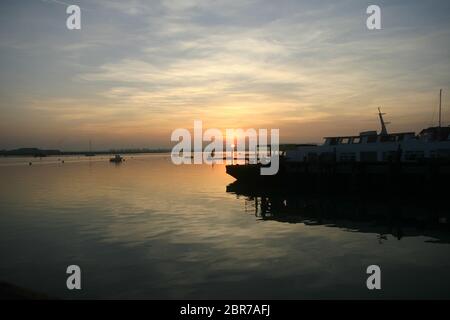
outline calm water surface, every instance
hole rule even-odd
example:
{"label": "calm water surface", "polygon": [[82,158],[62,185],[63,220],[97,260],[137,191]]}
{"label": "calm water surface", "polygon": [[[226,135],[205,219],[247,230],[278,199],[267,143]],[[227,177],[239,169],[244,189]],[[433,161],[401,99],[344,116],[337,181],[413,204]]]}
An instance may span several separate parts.
{"label": "calm water surface", "polygon": [[[234,181],[225,172],[224,165],[172,166],[169,155],[127,155],[124,164],[116,165],[108,162],[108,157],[64,157],[64,164],[52,157],[42,159],[18,158],[0,158],[0,281],[6,281],[60,298],[288,298],[450,298],[450,241],[445,210],[414,207],[408,210],[407,203],[396,204],[393,208],[407,214],[415,210],[413,222],[405,225],[395,219],[368,221],[367,217],[387,210],[380,199],[374,199],[379,205],[371,205],[370,198],[358,201],[335,198],[300,197],[296,199],[278,196],[273,199],[249,195],[226,187]],[[73,263],[82,268],[82,290],[77,292],[66,290],[66,267]],[[382,291],[374,292],[366,289],[366,266],[378,264],[382,270]],[[429,223],[430,209],[439,222],[436,226]],[[356,209],[362,219],[355,219]]]}

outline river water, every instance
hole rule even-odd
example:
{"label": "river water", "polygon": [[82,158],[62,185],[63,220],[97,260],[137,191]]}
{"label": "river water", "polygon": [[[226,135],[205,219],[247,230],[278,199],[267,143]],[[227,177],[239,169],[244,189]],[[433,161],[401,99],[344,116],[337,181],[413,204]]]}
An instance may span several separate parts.
{"label": "river water", "polygon": [[[404,199],[394,204],[370,195],[356,197],[268,194],[260,194],[239,190],[230,185],[235,179],[226,175],[224,165],[173,165],[168,154],[127,155],[123,164],[110,163],[107,156],[84,157],[0,158],[0,280],[59,298],[221,299],[388,298],[450,298],[450,238],[448,214],[444,206],[430,206],[412,199]],[[66,286],[66,267],[77,264],[81,269],[82,289],[70,291]],[[366,267],[377,264],[381,269],[381,290],[368,290],[366,286]]]}

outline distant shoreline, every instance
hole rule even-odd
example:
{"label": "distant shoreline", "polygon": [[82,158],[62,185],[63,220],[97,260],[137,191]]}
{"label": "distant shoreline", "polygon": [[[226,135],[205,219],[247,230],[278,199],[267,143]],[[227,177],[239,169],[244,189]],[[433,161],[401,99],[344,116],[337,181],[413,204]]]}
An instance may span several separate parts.
{"label": "distant shoreline", "polygon": [[163,153],[169,153],[172,151],[169,149],[120,149],[114,150],[92,151],[69,151],[51,150],[47,150],[35,148],[19,148],[21,149],[7,150],[0,150],[0,156],[6,157],[11,156],[36,157],[59,156],[69,156],[78,155],[91,156],[100,155],[123,154],[140,154]]}

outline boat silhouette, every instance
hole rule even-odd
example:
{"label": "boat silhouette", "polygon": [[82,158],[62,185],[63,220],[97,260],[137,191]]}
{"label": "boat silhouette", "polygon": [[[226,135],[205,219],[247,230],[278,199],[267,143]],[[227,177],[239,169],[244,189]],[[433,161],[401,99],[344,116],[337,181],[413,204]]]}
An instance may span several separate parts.
{"label": "boat silhouette", "polygon": [[383,190],[387,192],[410,192],[443,193],[447,186],[446,181],[450,181],[450,126],[442,127],[440,118],[438,126],[424,129],[417,135],[413,132],[389,133],[383,117],[384,113],[379,108],[378,113],[381,126],[380,132],[374,131],[366,131],[354,136],[344,136],[324,137],[325,141],[322,145],[302,144],[281,151],[278,156],[280,161],[279,170],[275,175],[261,175],[261,168],[270,164],[255,163],[233,164],[226,166],[226,172],[240,182],[250,184],[267,184],[290,185],[295,188],[314,189],[321,191],[358,190]]}
{"label": "boat silhouette", "polygon": [[110,158],[110,162],[117,163],[122,163],[124,160],[124,158],[118,154],[117,153],[114,157]]}

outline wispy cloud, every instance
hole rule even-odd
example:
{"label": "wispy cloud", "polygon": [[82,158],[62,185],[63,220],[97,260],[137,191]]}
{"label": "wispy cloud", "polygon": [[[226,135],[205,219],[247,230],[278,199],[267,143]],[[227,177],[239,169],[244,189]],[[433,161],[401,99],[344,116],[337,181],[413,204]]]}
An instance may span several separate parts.
{"label": "wispy cloud", "polygon": [[[275,1],[253,0],[231,1],[219,0],[105,1],[80,1],[80,7],[90,10],[83,18],[83,29],[78,33],[71,33],[64,28],[65,16],[38,10],[32,21],[31,41],[26,29],[13,29],[14,42],[4,36],[1,43],[6,59],[26,67],[13,72],[11,65],[2,65],[11,78],[1,81],[8,88],[11,103],[4,107],[9,121],[15,117],[24,119],[37,112],[45,116],[57,126],[105,134],[109,125],[116,132],[126,131],[131,140],[133,124],[138,132],[152,132],[152,136],[162,137],[177,126],[189,126],[194,118],[201,118],[211,126],[262,126],[279,127],[284,138],[290,141],[318,140],[321,136],[337,129],[343,134],[376,125],[375,108],[381,105],[398,121],[393,121],[396,128],[426,124],[433,107],[435,90],[450,83],[450,50],[449,46],[450,24],[442,13],[449,7],[446,1],[436,1],[431,4],[415,1],[400,1],[382,4],[383,30],[374,33],[365,29],[365,4],[358,1]],[[21,87],[27,87],[27,99],[12,93]],[[158,145],[169,143],[164,139],[153,142]],[[47,25],[44,32],[34,26]],[[145,127],[158,128],[158,134]],[[40,125],[31,124],[29,131]],[[66,4],[64,0],[51,2]],[[11,11],[19,5],[11,5]]]}

